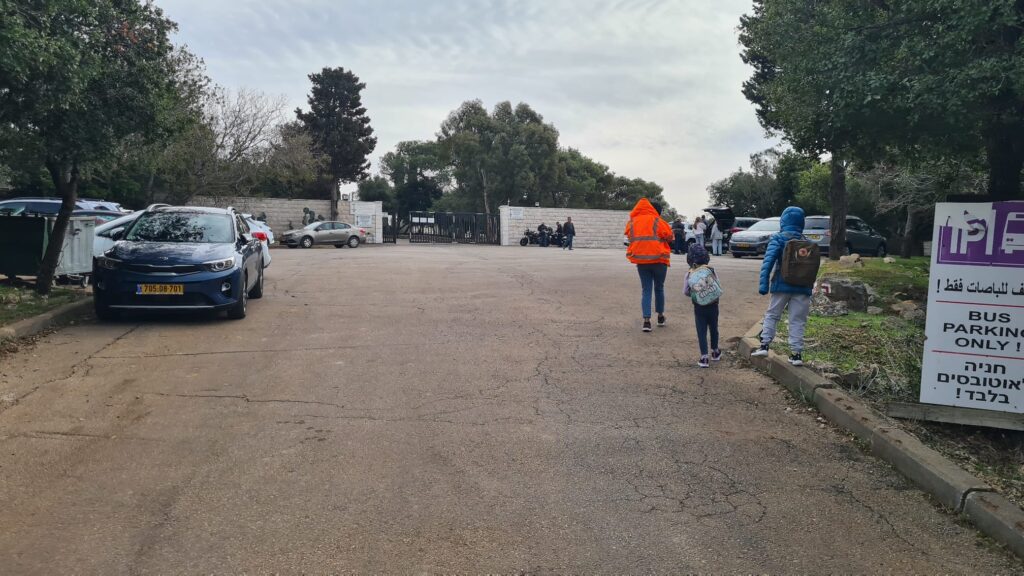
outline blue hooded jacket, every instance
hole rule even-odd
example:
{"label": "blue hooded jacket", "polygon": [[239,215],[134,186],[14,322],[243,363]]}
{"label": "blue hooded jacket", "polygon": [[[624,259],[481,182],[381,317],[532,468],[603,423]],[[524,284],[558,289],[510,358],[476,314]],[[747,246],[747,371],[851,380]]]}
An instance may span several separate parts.
{"label": "blue hooded jacket", "polygon": [[802,208],[791,206],[783,211],[780,220],[780,232],[773,235],[769,241],[760,274],[759,293],[764,294],[770,292],[775,293],[812,294],[812,288],[791,285],[783,281],[781,277],[781,260],[784,253],[786,243],[791,239],[802,238],[805,221],[805,214]]}

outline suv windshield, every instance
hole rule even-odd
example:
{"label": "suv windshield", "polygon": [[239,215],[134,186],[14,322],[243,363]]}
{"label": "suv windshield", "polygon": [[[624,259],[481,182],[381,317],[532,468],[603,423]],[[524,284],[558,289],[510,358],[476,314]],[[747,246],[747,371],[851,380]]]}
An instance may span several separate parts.
{"label": "suv windshield", "polygon": [[127,241],[146,242],[207,243],[231,243],[235,241],[234,228],[231,217],[227,215],[190,212],[150,212],[139,217],[131,227],[125,237]]}
{"label": "suv windshield", "polygon": [[812,217],[806,219],[805,225],[805,229],[824,229],[826,230],[830,228],[830,222],[829,218],[825,217]]}
{"label": "suv windshield", "polygon": [[763,220],[756,223],[751,226],[747,231],[753,231],[778,232],[780,229],[780,221],[776,219],[774,220]]}

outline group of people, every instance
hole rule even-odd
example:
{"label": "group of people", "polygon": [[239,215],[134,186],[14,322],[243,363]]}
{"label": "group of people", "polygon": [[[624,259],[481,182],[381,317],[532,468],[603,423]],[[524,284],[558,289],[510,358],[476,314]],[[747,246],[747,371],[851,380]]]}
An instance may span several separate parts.
{"label": "group of people", "polygon": [[[761,295],[772,294],[764,320],[760,346],[752,356],[767,356],[776,334],[778,323],[787,307],[789,312],[789,326],[790,364],[802,365],[803,337],[810,306],[812,288],[790,284],[783,279],[782,263],[787,241],[803,238],[805,214],[801,208],[790,206],[781,214],[780,231],[771,237],[760,272],[759,291]],[[641,282],[641,308],[643,317],[642,332],[652,332],[652,297],[657,327],[666,327],[665,304],[665,285],[676,235],[672,227],[661,218],[661,207],[643,197],[634,207],[624,233],[628,239],[627,259],[636,266]],[[691,243],[686,252],[689,269],[684,279],[683,294],[692,300],[700,354],[698,366],[706,368],[723,357],[719,344],[719,304],[724,291],[720,278],[710,264],[710,257],[702,241]]]}
{"label": "group of people", "polygon": [[[697,243],[703,244],[703,239],[709,239],[711,242],[713,255],[718,256],[723,254],[724,233],[717,220],[709,220],[704,216],[697,216],[693,224],[693,230]],[[686,234],[686,223],[678,215],[671,226],[674,237],[672,247],[673,253],[680,255],[685,254],[688,250]]]}
{"label": "group of people", "polygon": [[573,240],[576,234],[575,228],[571,217],[567,217],[565,224],[560,223],[556,223],[556,228],[553,230],[542,222],[537,229],[539,237],[539,244],[542,248],[550,246],[552,235],[557,239],[563,249],[573,250]]}

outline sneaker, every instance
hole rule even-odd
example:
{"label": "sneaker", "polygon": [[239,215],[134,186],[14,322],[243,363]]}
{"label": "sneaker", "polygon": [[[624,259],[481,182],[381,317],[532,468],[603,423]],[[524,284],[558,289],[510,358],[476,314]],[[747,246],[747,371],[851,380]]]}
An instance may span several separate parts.
{"label": "sneaker", "polygon": [[667,320],[666,318],[663,314],[658,316],[657,322],[657,326],[660,327],[665,327],[667,324]]}
{"label": "sneaker", "polygon": [[720,350],[716,349],[711,352],[711,359],[713,362],[717,362],[721,360],[722,356],[722,352]]}
{"label": "sneaker", "polygon": [[701,356],[697,365],[701,368],[708,368],[710,365],[709,361],[708,356],[704,355],[706,356]]}
{"label": "sneaker", "polygon": [[803,366],[804,364],[802,358],[802,354],[798,353],[794,353],[789,358],[789,363],[794,366]]}
{"label": "sneaker", "polygon": [[762,344],[758,349],[751,353],[751,357],[763,357],[768,356],[769,350],[769,344]]}
{"label": "sneaker", "polygon": [[648,320],[644,320],[643,325],[643,329],[642,327],[643,332],[652,332],[652,327],[651,322],[648,318]]}

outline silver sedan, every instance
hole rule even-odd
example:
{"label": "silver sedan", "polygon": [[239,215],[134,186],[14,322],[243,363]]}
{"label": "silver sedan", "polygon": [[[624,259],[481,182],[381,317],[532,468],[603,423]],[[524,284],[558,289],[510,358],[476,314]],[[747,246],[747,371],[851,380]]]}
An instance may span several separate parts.
{"label": "silver sedan", "polygon": [[334,245],[337,249],[346,246],[356,249],[361,244],[366,242],[366,231],[345,222],[331,221],[313,222],[300,229],[287,231],[281,235],[281,243],[291,248],[310,248],[316,245]]}

